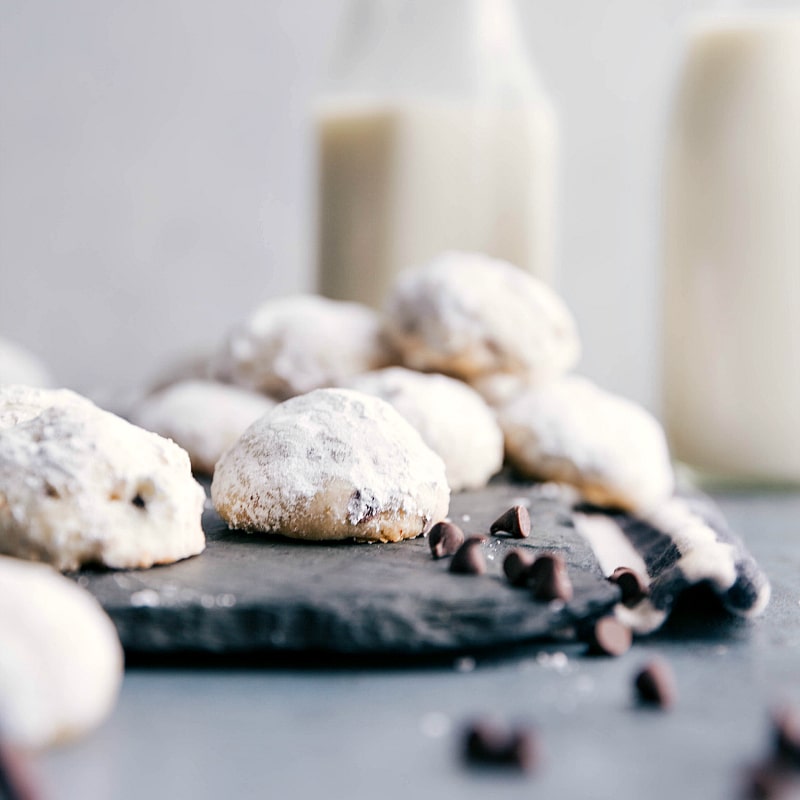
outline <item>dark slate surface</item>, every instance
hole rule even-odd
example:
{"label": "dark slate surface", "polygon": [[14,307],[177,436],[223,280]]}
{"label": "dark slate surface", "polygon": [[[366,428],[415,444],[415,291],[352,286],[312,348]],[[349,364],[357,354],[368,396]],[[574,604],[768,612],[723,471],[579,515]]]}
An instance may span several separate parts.
{"label": "dark slate surface", "polygon": [[[212,509],[203,516],[209,544],[202,555],[173,565],[138,571],[76,573],[75,578],[97,596],[116,624],[124,646],[128,652],[166,654],[187,651],[218,653],[317,651],[336,653],[394,653],[417,654],[522,643],[565,632],[581,621],[609,610],[618,597],[618,589],[603,579],[592,552],[572,527],[567,507],[531,486],[499,482],[483,490],[453,496],[450,517],[468,533],[488,533],[490,522],[522,497],[531,504],[532,536],[522,541],[493,536],[485,547],[490,572],[482,576],[451,575],[447,570],[449,559],[433,561],[426,538],[397,544],[304,543],[277,537],[230,532]],[[512,546],[559,550],[568,562],[576,596],[567,606],[534,602],[525,590],[510,587],[502,575],[502,559]]]}

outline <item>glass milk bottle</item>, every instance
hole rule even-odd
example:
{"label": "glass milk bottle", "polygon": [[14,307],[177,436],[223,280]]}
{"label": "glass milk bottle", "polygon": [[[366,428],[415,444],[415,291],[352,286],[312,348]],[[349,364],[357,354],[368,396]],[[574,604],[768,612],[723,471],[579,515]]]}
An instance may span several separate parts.
{"label": "glass milk bottle", "polygon": [[675,456],[701,471],[735,479],[793,483],[800,481],[800,14],[752,12],[699,19],[690,31],[671,132],[666,167],[664,416]]}
{"label": "glass milk bottle", "polygon": [[394,275],[403,268],[418,265],[448,249],[478,250],[508,260],[549,280],[553,266],[557,129],[554,111],[525,52],[512,2],[503,0],[357,0],[351,6],[347,34],[341,41],[329,91],[317,103],[315,117],[318,165],[317,248],[319,291],[328,296],[381,306]]}

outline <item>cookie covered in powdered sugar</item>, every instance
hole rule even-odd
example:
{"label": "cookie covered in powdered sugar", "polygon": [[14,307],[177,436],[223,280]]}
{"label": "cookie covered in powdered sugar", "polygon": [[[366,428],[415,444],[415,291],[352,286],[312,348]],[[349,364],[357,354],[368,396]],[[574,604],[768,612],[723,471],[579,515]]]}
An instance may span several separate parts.
{"label": "cookie covered in powdered sugar", "polygon": [[443,463],[405,419],[385,401],[350,389],[322,389],[285,401],[248,428],[238,442],[218,461],[211,488],[212,500],[218,512],[231,527],[251,531],[280,533],[288,537],[317,540],[354,539],[372,541],[397,541],[419,536],[447,514],[450,496]]}
{"label": "cookie covered in powdered sugar", "polygon": [[497,373],[523,375],[538,382],[545,382],[568,371],[579,359],[580,345],[574,320],[565,305],[552,289],[528,273],[508,263],[475,253],[447,252],[420,269],[401,273],[394,285],[387,302],[387,329],[406,366],[418,370],[440,372],[469,381]]}
{"label": "cookie covered in powdered sugar", "polygon": [[498,418],[505,435],[507,459],[518,471],[529,478],[562,482],[574,485],[589,502],[602,506],[616,507],[636,512],[648,511],[672,495],[674,478],[664,433],[656,419],[635,403],[602,390],[583,377],[571,376],[536,389],[529,389],[498,410]]}
{"label": "cookie covered in powdered sugar", "polygon": [[131,412],[131,421],[146,429],[173,440],[188,452],[194,472],[212,475],[215,464],[226,450],[235,443],[250,424],[275,406],[275,401],[263,395],[243,388],[207,380],[186,380],[171,385],[142,399]]}
{"label": "cookie covered in powdered sugar", "polygon": [[269,301],[260,306],[247,320],[231,333],[214,367],[215,372],[227,381],[282,399],[294,396],[322,387],[335,385],[351,375],[389,365],[392,361],[392,352],[385,337],[380,316],[370,308],[356,303],[337,301],[314,295],[299,295]]}
{"label": "cookie covered in powdered sugar", "polygon": [[176,561],[201,552],[206,542],[200,523],[205,497],[202,488],[192,477],[188,455],[175,443],[137,427],[70,392],[0,387],[0,533],[0,553],[49,563],[61,570],[74,570],[85,564],[101,564],[114,568],[146,567]]}
{"label": "cookie covered in powdered sugar", "polygon": [[504,455],[503,436],[493,412],[475,391],[461,381],[439,374],[417,372],[399,367],[392,367],[356,376],[345,383],[347,387],[379,397],[388,402],[419,432],[428,446],[442,458],[445,464],[447,479],[452,491],[481,488],[501,469]]}
{"label": "cookie covered in powdered sugar", "polygon": [[0,713],[3,737],[13,745],[27,749],[38,749],[73,739],[90,731],[107,717],[115,705],[123,676],[123,653],[114,625],[91,594],[47,566],[0,556]]}
{"label": "cookie covered in powdered sugar", "polygon": [[26,385],[7,385],[0,387],[0,430],[12,427],[20,423],[33,419],[43,411],[53,406],[72,405],[76,404],[90,410],[96,407],[88,399],[70,390],[64,389],[56,389],[48,390]]}
{"label": "cookie covered in powdered sugar", "polygon": [[45,388],[52,386],[54,382],[51,373],[40,359],[19,345],[7,339],[0,338],[0,385],[9,385],[14,384]]}

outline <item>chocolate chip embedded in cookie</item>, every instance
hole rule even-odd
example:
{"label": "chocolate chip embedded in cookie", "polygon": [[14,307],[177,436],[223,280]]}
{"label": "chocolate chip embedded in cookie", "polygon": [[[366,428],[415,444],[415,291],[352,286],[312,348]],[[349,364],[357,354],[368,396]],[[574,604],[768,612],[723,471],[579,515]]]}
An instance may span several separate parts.
{"label": "chocolate chip embedded in cookie", "polygon": [[323,540],[348,539],[379,541],[395,541],[417,537],[446,516],[450,497],[443,463],[405,419],[385,401],[350,389],[322,389],[285,401],[250,426],[235,445],[217,463],[211,489],[213,503],[222,517],[231,527],[254,531],[279,533],[292,538]]}

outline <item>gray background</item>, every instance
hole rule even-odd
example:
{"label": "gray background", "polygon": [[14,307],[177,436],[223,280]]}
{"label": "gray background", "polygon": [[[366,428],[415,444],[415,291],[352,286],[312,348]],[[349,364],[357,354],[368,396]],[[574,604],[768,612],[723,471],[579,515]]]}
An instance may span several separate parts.
{"label": "gray background", "polygon": [[[325,72],[346,5],[342,0],[172,0],[141,2],[3,0],[0,6],[0,335],[19,341],[42,356],[64,384],[92,394],[102,387],[135,387],[174,354],[219,340],[226,328],[260,300],[313,286],[310,103],[325,86]],[[561,153],[558,285],[577,317],[586,344],[581,370],[610,387],[658,409],[659,172],[670,92],[674,84],[685,12],[720,5],[686,0],[520,0],[524,35],[561,118]]]}

